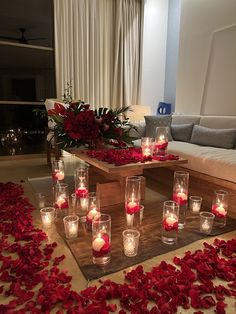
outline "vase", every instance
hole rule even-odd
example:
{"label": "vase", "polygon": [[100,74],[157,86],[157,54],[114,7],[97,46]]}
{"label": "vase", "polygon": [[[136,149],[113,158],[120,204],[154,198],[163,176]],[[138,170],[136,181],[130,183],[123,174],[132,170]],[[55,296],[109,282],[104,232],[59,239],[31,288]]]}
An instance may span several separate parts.
{"label": "vase", "polygon": [[90,142],[88,148],[94,150],[102,150],[106,149],[105,145],[104,140],[103,138],[98,138],[94,140],[90,140],[92,141]]}

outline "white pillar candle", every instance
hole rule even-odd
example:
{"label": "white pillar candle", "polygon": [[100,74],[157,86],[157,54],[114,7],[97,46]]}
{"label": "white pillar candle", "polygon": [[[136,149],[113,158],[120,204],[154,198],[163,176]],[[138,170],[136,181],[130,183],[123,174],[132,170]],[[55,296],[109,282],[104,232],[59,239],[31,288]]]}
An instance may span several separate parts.
{"label": "white pillar candle", "polygon": [[131,236],[124,241],[124,246],[125,254],[130,255],[134,254],[135,250],[135,241],[134,237]]}
{"label": "white pillar candle", "polygon": [[102,248],[104,246],[105,242],[103,238],[102,239],[100,234],[99,233],[98,237],[97,237],[93,240],[92,247],[94,251],[99,252]]}
{"label": "white pillar candle", "polygon": [[47,214],[47,213],[43,215],[42,216],[42,222],[44,227],[50,227],[52,223],[53,220],[50,213]]}
{"label": "white pillar candle", "polygon": [[202,228],[203,231],[208,231],[210,228],[210,226],[207,220],[205,220],[202,224],[201,228]]}
{"label": "white pillar candle", "polygon": [[128,227],[132,227],[133,225],[134,216],[135,215],[131,214],[126,213],[126,219],[127,225]]}
{"label": "white pillar candle", "polygon": [[200,204],[197,202],[193,202],[192,205],[192,211],[195,212],[199,212],[200,210]]}
{"label": "white pillar candle", "polygon": [[72,223],[70,224],[69,224],[68,228],[68,232],[71,237],[77,236],[78,230],[78,226],[76,224]]}
{"label": "white pillar candle", "polygon": [[90,210],[87,215],[90,220],[92,220],[98,213],[98,212],[96,207],[94,207],[91,209]]}
{"label": "white pillar candle", "polygon": [[174,215],[172,214],[170,214],[166,219],[166,224],[169,226],[173,226],[177,221],[178,223],[178,221]]}

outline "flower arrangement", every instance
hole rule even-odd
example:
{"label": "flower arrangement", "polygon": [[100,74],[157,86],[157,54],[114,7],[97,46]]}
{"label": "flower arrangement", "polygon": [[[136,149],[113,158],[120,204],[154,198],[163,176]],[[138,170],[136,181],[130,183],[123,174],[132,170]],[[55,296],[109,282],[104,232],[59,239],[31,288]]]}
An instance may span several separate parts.
{"label": "flower arrangement", "polygon": [[128,118],[126,118],[126,112],[130,110],[130,107],[121,108],[116,110],[105,108],[101,108],[94,110],[90,109],[90,105],[81,100],[77,102],[70,102],[65,106],[56,102],[54,105],[54,109],[48,110],[48,116],[56,123],[55,128],[58,137],[57,144],[61,147],[71,147],[83,145],[88,145],[92,148],[95,142],[102,141],[105,143],[120,147],[127,147],[127,145],[132,143],[133,138],[129,136],[130,130],[135,127],[130,124]]}

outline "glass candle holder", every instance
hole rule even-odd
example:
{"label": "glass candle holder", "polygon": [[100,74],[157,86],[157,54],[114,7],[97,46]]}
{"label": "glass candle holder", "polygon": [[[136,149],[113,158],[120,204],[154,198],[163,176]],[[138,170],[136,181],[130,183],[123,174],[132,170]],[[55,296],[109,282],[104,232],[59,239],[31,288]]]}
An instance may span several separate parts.
{"label": "glass candle holder", "polygon": [[78,235],[78,227],[79,217],[75,215],[70,215],[63,218],[65,234],[67,239],[69,239],[76,238]]}
{"label": "glass candle holder", "polygon": [[46,208],[41,208],[40,211],[42,223],[44,228],[50,228],[52,225],[55,219],[56,211],[54,207],[44,207]]}
{"label": "glass candle holder", "polygon": [[215,216],[214,224],[218,227],[224,227],[226,224],[226,218],[228,207],[228,201],[229,195],[227,191],[221,190],[217,190],[214,192],[215,196],[213,200],[212,207],[211,211]]}
{"label": "glass candle holder", "polygon": [[130,229],[126,229],[128,230],[124,230],[122,234],[123,236],[123,240],[124,254],[128,257],[132,257],[136,256],[138,252],[139,240],[140,236],[140,232],[138,230]]}
{"label": "glass candle holder", "polygon": [[96,264],[101,265],[101,266],[105,265],[110,262],[111,256],[111,216],[106,214],[101,214],[99,218],[99,220],[93,220],[92,223],[92,245],[93,263]]}
{"label": "glass candle holder", "polygon": [[68,184],[67,184],[61,183],[63,184],[59,184],[55,185],[55,207],[57,211],[57,216],[59,217],[63,217],[67,215],[68,214],[69,204],[69,189]]}
{"label": "glass candle holder", "polygon": [[127,226],[132,228],[133,226],[134,220],[134,216],[137,212],[139,215],[140,209],[140,193],[141,181],[141,177],[136,176],[126,177],[125,201],[125,206],[126,218]]}
{"label": "glass candle holder", "polygon": [[210,234],[212,230],[214,220],[215,216],[213,213],[207,212],[201,212],[200,215],[200,232],[207,234]]}
{"label": "glass candle holder", "polygon": [[184,171],[175,171],[174,175],[173,188],[173,198],[172,196],[173,201],[174,201],[179,204],[179,229],[183,229],[185,224],[186,212],[188,204],[188,193],[189,177],[189,173]]}
{"label": "glass candle holder", "polygon": [[82,166],[84,167],[79,167],[75,170],[74,174],[75,188],[75,193],[78,198],[80,197],[84,198],[86,197],[88,193],[89,186],[88,179],[89,181],[88,167]]}
{"label": "glass candle holder", "polygon": [[82,216],[86,216],[88,209],[88,194],[84,197],[77,198],[76,194],[74,193],[71,194],[72,209],[73,213],[81,217]]}
{"label": "glass candle holder", "polygon": [[199,214],[199,213],[201,209],[202,197],[196,196],[190,196],[189,199],[189,208],[192,214]]}
{"label": "glass candle holder", "polygon": [[154,144],[154,139],[149,137],[142,137],[141,140],[142,155],[145,157],[148,157],[153,156]]}
{"label": "glass candle holder", "polygon": [[162,242],[168,244],[174,244],[177,242],[178,230],[179,210],[179,204],[173,201],[165,201],[163,207],[162,229]]}
{"label": "glass candle holder", "polygon": [[36,193],[35,195],[37,207],[38,208],[40,209],[46,207],[46,195],[42,193]]}
{"label": "glass candle holder", "polygon": [[60,183],[64,181],[65,173],[65,169],[63,160],[54,160],[52,163],[52,178],[53,184],[55,184]]}
{"label": "glass candle holder", "polygon": [[90,192],[87,196],[87,209],[86,220],[88,224],[92,224],[93,221],[99,220],[101,215],[100,210],[100,197],[98,193],[94,192]]}
{"label": "glass candle holder", "polygon": [[168,127],[157,127],[156,130],[156,135],[155,148],[155,152],[157,156],[165,156],[166,154],[167,149],[168,145]]}

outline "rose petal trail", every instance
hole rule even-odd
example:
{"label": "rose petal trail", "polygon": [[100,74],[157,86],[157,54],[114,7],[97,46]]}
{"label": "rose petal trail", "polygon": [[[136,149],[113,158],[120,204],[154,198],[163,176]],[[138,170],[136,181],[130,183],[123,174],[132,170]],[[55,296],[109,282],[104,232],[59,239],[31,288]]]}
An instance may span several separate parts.
{"label": "rose petal trail", "polygon": [[[0,229],[1,233],[0,244],[0,294],[5,303],[0,305],[0,313],[47,313],[56,308],[56,313],[99,313],[104,314],[114,312],[121,314],[130,313],[169,314],[191,308],[195,314],[200,314],[209,308],[219,314],[226,313],[227,305],[225,301],[225,296],[235,298],[236,294],[236,239],[225,241],[216,239],[213,245],[205,243],[203,248],[193,252],[187,251],[183,257],[174,257],[172,265],[163,261],[146,273],[140,265],[129,273],[125,273],[124,284],[119,284],[108,280],[100,281],[100,285],[91,287],[79,292],[73,290],[70,283],[72,278],[67,271],[60,269],[58,266],[65,256],[52,256],[57,243],[46,244],[47,235],[41,230],[34,227],[32,217],[33,207],[23,195],[23,188],[19,185],[10,182],[0,184]],[[120,310],[112,303],[116,300],[120,301]],[[221,279],[222,284],[217,286],[214,282],[216,278]]]}

